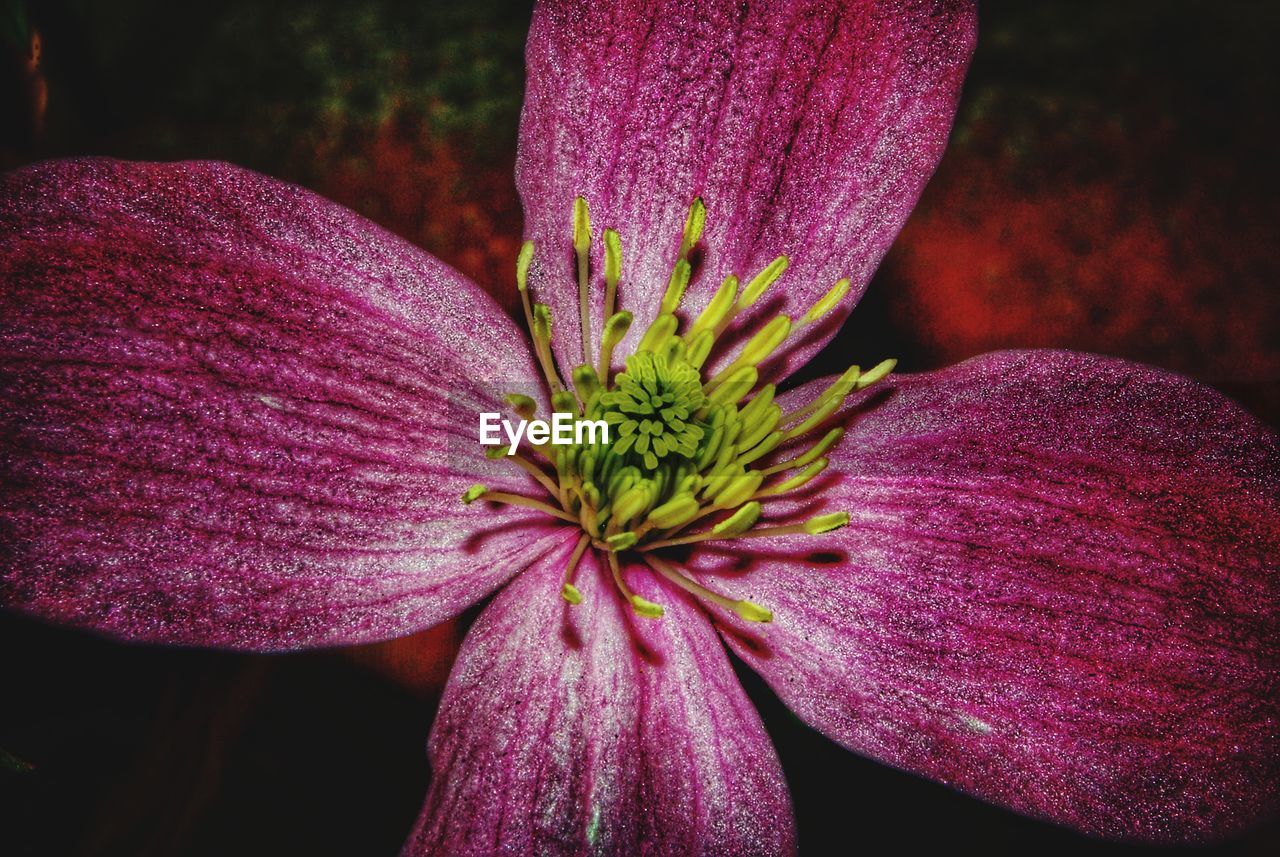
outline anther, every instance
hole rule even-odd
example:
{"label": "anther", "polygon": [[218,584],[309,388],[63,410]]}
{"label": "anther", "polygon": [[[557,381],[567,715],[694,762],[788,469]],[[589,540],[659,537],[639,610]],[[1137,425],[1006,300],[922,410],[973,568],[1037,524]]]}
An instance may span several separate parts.
{"label": "anther", "polygon": [[700,238],[705,225],[706,215],[705,205],[700,197],[695,197],[691,204],[686,218],[680,250],[678,255],[680,259],[684,260]]}
{"label": "anther", "polygon": [[831,287],[825,295],[817,301],[801,319],[801,324],[809,324],[817,321],[831,311],[849,293],[851,286],[850,279],[841,279]]}
{"label": "anther", "polygon": [[767,289],[780,278],[789,265],[789,260],[784,254],[774,260],[750,281],[743,291],[737,303],[737,309],[742,310],[752,306]]}
{"label": "anther", "polygon": [[677,571],[673,566],[656,556],[645,555],[646,562],[655,570],[674,583],[697,597],[733,611],[742,618],[748,621],[765,623],[772,621],[772,613],[767,609],[751,601],[730,599],[699,584]]}
{"label": "anther", "polygon": [[581,593],[572,582],[579,563],[589,543],[590,539],[589,535],[583,534],[578,541],[568,563],[564,580],[561,591],[561,596],[568,602],[575,605],[580,603],[582,599]]}
{"label": "anther", "polygon": [[591,359],[589,308],[589,254],[591,239],[591,231],[589,211],[587,201],[580,196],[575,198],[573,214],[573,242],[577,257],[580,315],[584,363]]}
{"label": "anther", "polygon": [[623,261],[622,252],[619,232],[607,228],[604,232],[605,252],[606,294],[604,309],[604,318],[608,318],[613,315],[616,304],[616,297],[617,287],[620,280]]}
{"label": "anther", "polygon": [[610,552],[606,555],[615,583],[619,590],[631,605],[633,610],[640,616],[646,618],[661,618],[664,613],[663,607],[640,596],[631,591],[622,578],[621,570],[615,553]]}

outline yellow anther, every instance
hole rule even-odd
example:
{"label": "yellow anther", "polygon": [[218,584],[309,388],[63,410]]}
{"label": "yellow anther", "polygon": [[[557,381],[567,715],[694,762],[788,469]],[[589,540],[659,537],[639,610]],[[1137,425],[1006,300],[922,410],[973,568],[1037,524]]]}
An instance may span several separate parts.
{"label": "yellow anther", "polygon": [[847,369],[831,384],[820,395],[819,400],[823,401],[833,398],[844,398],[855,388],[861,374],[860,369],[856,364]]}
{"label": "yellow anther", "polygon": [[651,511],[647,519],[652,526],[664,529],[680,526],[693,519],[700,510],[700,505],[694,496],[690,493],[681,493]]}
{"label": "yellow anther", "polygon": [[832,531],[846,526],[850,520],[849,512],[837,512],[818,516],[810,519],[803,524],[804,531],[812,536]]}
{"label": "yellow anther", "polygon": [[787,438],[802,436],[825,421],[840,408],[844,401],[842,397],[834,397],[822,402],[819,406],[808,418],[788,430],[786,434]]}
{"label": "yellow anther", "polygon": [[678,321],[674,315],[666,314],[659,316],[650,326],[636,349],[638,351],[658,351],[670,336],[674,335],[678,325]]}
{"label": "yellow anther", "polygon": [[531,419],[536,412],[537,405],[535,400],[526,395],[515,393],[511,393],[504,396],[504,401],[517,415],[526,420]]}
{"label": "yellow anther", "polygon": [[679,258],[684,259],[700,238],[705,225],[706,215],[705,205],[700,197],[695,197],[690,206],[685,223],[681,247],[679,253]]}
{"label": "yellow anther", "polygon": [[506,456],[510,448],[507,444],[502,446],[486,446],[484,453],[485,457],[489,460],[498,460]]}
{"label": "yellow anther", "polygon": [[589,252],[591,240],[591,230],[588,206],[584,197],[575,197],[573,216],[573,240],[577,258],[577,264],[582,354],[583,362],[589,362],[592,355],[589,304]]}
{"label": "yellow anther", "polygon": [[588,204],[584,197],[578,196],[574,200],[573,219],[573,242],[575,249],[578,253],[584,253],[589,249],[591,240],[591,229],[589,209]]}
{"label": "yellow anther", "polygon": [[534,254],[535,244],[530,240],[526,240],[522,245],[517,260],[516,274],[518,290],[524,293],[527,289],[527,279],[528,271]]}
{"label": "yellow anther", "polygon": [[807,324],[815,322],[831,311],[849,293],[851,286],[850,279],[842,279],[835,283],[832,287],[823,297],[818,300],[802,318],[802,324]]}
{"label": "yellow anther", "polygon": [[748,426],[738,441],[740,447],[744,449],[750,449],[756,446],[763,438],[774,430],[781,416],[781,408],[775,404],[770,404],[762,414],[755,410],[749,417],[747,412],[757,400],[753,400],[740,414],[740,418],[744,426]]}
{"label": "yellow anther", "polygon": [[718,523],[713,527],[711,532],[715,535],[728,538],[738,535],[748,530],[755,525],[762,513],[762,505],[756,501],[751,501],[741,506],[728,518]]}
{"label": "yellow anther", "polygon": [[772,496],[782,494],[799,488],[806,484],[822,472],[828,464],[828,458],[818,458],[798,474],[778,484],[767,490],[767,495]]}
{"label": "yellow anther", "polygon": [[621,244],[619,233],[612,229],[606,229],[603,234],[605,246],[605,257],[606,295],[604,315],[606,319],[613,314],[616,303],[616,290],[620,280],[623,261]]}
{"label": "yellow anther", "polygon": [[627,490],[614,504],[612,516],[614,521],[623,525],[642,514],[651,501],[652,493],[647,484],[641,483]]}
{"label": "yellow anther", "polygon": [[666,314],[674,313],[681,301],[689,282],[692,270],[689,262],[683,258],[676,262],[660,305],[659,314]]}
{"label": "yellow anther", "polygon": [[540,345],[550,343],[551,338],[552,320],[550,308],[545,303],[538,303],[533,306],[533,333],[536,343]]}
{"label": "yellow anther", "polygon": [[783,254],[777,258],[751,280],[743,291],[737,303],[737,309],[741,310],[752,306],[767,289],[780,278],[789,265],[789,259]]}
{"label": "yellow anther", "polygon": [[643,618],[658,619],[663,617],[665,611],[663,607],[638,595],[632,594],[628,599],[635,613]]}
{"label": "yellow anther", "polygon": [[483,496],[488,492],[488,488],[482,484],[474,484],[467,489],[462,495],[462,502],[468,505]]}
{"label": "yellow anther", "polygon": [[734,508],[748,501],[761,485],[764,475],[758,471],[751,471],[742,476],[731,479],[715,498],[713,505],[719,509],[727,509]]}
{"label": "yellow anther", "polygon": [[773,615],[771,611],[753,602],[745,600],[740,600],[735,602],[732,608],[740,617],[747,621],[761,623],[767,623],[772,621]]}
{"label": "yellow anther", "polygon": [[739,415],[744,424],[753,425],[771,407],[776,391],[776,384],[767,384],[759,390],[749,403],[742,408]]}
{"label": "yellow anther", "polygon": [[704,329],[697,334],[689,343],[686,358],[688,363],[694,368],[700,370],[709,355],[714,343],[715,338],[712,331]]}
{"label": "yellow anther", "polygon": [[843,437],[844,431],[843,427],[836,427],[827,432],[821,440],[803,454],[794,459],[777,464],[765,470],[766,475],[800,467],[804,467],[827,452]]}
{"label": "yellow anther", "polygon": [[773,319],[748,342],[738,359],[743,362],[758,365],[770,356],[773,352],[787,337],[791,330],[791,319],[784,315],[779,315]]}
{"label": "yellow anther", "polygon": [[632,531],[627,531],[607,537],[605,541],[611,551],[619,551],[626,550],[634,546],[638,539],[637,534]]}
{"label": "yellow anther", "polygon": [[580,604],[582,600],[582,593],[572,584],[566,583],[562,585],[561,594],[562,598],[570,604],[575,605]]}
{"label": "yellow anther", "polygon": [[586,363],[575,368],[572,373],[573,383],[579,397],[584,404],[588,403],[594,396],[601,392],[602,388],[599,378],[594,368]]}
{"label": "yellow anther", "polygon": [[613,351],[626,335],[633,320],[632,313],[625,311],[621,311],[608,317],[605,323],[602,336],[601,351],[599,359],[598,372],[602,385],[607,387],[612,361]]}
{"label": "yellow anther", "polygon": [[857,380],[855,388],[860,390],[870,386],[887,376],[896,366],[896,359],[887,359],[878,364],[867,372],[862,374]]}
{"label": "yellow anther", "polygon": [[571,392],[567,390],[560,390],[552,394],[551,400],[553,412],[577,415],[579,411],[576,396]]}
{"label": "yellow anther", "polygon": [[706,383],[706,389],[712,390],[741,367],[746,366],[758,366],[788,337],[791,327],[791,321],[786,315],[779,315],[773,319],[747,343],[735,359]]}
{"label": "yellow anther", "polygon": [[619,590],[628,601],[636,613],[645,618],[661,618],[664,613],[663,607],[659,605],[633,593],[623,580],[616,553],[611,552],[606,555],[615,583]]}
{"label": "yellow anther", "polygon": [[677,571],[674,567],[659,557],[647,554],[645,558],[652,568],[674,583],[697,597],[733,611],[748,621],[761,622],[771,621],[772,613],[766,609],[749,601],[730,599],[703,586]]}
{"label": "yellow anther", "polygon": [[709,394],[708,401],[713,406],[736,402],[748,394],[758,381],[758,370],[753,366],[742,366],[727,377]]}
{"label": "yellow anther", "polygon": [[771,432],[759,443],[739,456],[738,463],[745,466],[757,460],[772,451],[785,437],[785,433],[779,430]]}
{"label": "yellow anther", "polygon": [[730,275],[724,280],[711,300],[687,332],[687,337],[692,338],[704,331],[715,333],[726,319],[734,306],[734,302],[737,297],[739,280],[736,276]]}

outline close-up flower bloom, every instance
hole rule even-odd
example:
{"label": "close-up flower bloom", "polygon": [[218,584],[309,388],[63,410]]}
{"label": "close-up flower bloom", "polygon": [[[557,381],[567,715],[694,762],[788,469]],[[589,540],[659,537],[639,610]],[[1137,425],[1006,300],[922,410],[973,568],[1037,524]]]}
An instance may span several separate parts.
{"label": "close-up flower bloom", "polygon": [[[455,661],[430,737],[431,788],[404,854],[610,853],[782,854],[798,846],[781,763],[733,668],[730,653],[757,674],[799,718],[845,748],[1013,810],[1098,836],[1147,842],[1205,842],[1238,833],[1275,813],[1280,782],[1280,579],[1280,453],[1274,433],[1221,394],[1178,375],[1112,358],[1062,351],[997,351],[937,372],[895,376],[891,360],[790,387],[785,382],[828,344],[854,306],[941,157],[977,34],[971,5],[949,2],[591,4],[547,1],[532,16],[517,169],[526,240],[513,266],[525,324],[514,322],[486,291],[418,248],[312,192],[221,162],[49,161],[5,175],[0,193],[0,374],[4,607],[124,640],[272,652],[384,640],[426,629],[486,600]],[[608,441],[486,450],[477,439],[479,414],[604,420]]]}

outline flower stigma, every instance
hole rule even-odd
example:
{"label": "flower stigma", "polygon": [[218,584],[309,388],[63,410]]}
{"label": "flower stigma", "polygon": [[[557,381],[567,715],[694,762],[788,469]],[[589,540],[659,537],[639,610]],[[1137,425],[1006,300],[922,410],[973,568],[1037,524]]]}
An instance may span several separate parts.
{"label": "flower stigma", "polygon": [[[581,533],[566,567],[561,595],[571,605],[584,598],[573,580],[587,549],[601,551],[618,590],[639,617],[661,618],[664,607],[635,594],[625,582],[618,555],[625,552],[643,561],[650,570],[704,601],[732,611],[747,621],[770,622],[773,615],[767,607],[714,592],[679,571],[663,550],[703,542],[786,535],[817,536],[849,524],[848,511],[826,512],[794,524],[757,526],[769,500],[800,490],[821,474],[844,429],[819,430],[851,394],[882,380],[896,365],[889,359],[865,372],[852,365],[809,404],[786,414],[775,400],[775,384],[759,384],[760,368],[793,335],[830,313],[850,292],[850,280],[840,279],[796,322],[782,313],[769,320],[713,375],[704,368],[725,330],[787,272],[789,258],[780,255],[744,285],[732,274],[723,281],[705,309],[682,329],[677,313],[692,274],[690,254],[703,233],[707,210],[699,197],[690,206],[679,249],[659,309],[616,376],[614,352],[634,324],[633,314],[617,307],[617,290],[623,274],[622,244],[617,231],[604,229],[604,323],[597,351],[591,342],[589,289],[592,230],[587,200],[578,196],[571,215],[583,346],[582,360],[563,382],[552,351],[552,317],[547,304],[531,302],[527,276],[536,248],[526,240],[517,259],[516,280],[537,361],[549,391],[553,413],[608,424],[607,438],[579,444],[532,444],[533,457],[511,447],[486,447],[487,457],[508,461],[530,474],[548,492],[545,500],[474,485],[461,496],[465,504],[481,500],[529,507],[577,526]],[[536,413],[537,403],[527,395],[508,394],[505,404],[526,421]],[[791,440],[795,452],[780,462],[765,464],[767,455]]]}

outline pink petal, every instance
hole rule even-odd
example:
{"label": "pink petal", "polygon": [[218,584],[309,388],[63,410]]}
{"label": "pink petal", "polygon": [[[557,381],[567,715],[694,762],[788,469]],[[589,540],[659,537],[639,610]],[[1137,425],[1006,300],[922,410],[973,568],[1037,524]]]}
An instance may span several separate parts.
{"label": "pink petal", "polygon": [[506,462],[488,462],[479,454],[477,412],[500,409],[499,393],[536,384],[519,332],[483,292],[440,263],[354,214],[301,189],[220,163],[141,164],[90,160],[49,163],[5,177],[0,195],[0,395],[3,399],[0,604],[131,639],[270,649],[376,640],[431,626],[484,596],[544,550],[547,532],[538,514],[462,506],[459,494],[476,481],[528,492],[533,482]]}
{"label": "pink petal", "polygon": [[656,583],[650,573],[633,570],[628,579],[639,593],[666,606],[662,620],[638,619],[622,603],[608,574],[588,555],[576,578],[585,599],[572,607],[559,597],[563,569],[574,542],[570,539],[503,590],[474,625],[456,662],[431,735],[432,789],[404,854],[651,854],[768,855],[792,852],[794,839],[790,801],[775,752],[708,621],[676,589]]}
{"label": "pink petal", "polygon": [[[850,527],[810,541],[765,539],[749,543],[741,560],[711,549],[698,561],[735,579],[704,578],[774,609],[775,622],[762,633],[743,627],[727,635],[732,645],[803,719],[851,749],[1014,809],[1100,835],[1157,841],[1203,840],[1231,833],[1277,810],[1280,773],[1280,457],[1275,436],[1224,397],[1185,378],[1121,361],[1062,352],[989,354],[940,373],[895,379],[889,395],[872,395],[849,419],[850,431],[831,463],[839,475],[809,501],[852,512]],[[814,394],[819,383],[790,394],[792,404]]]}
{"label": "pink petal", "polygon": [[[637,316],[631,343],[654,317],[678,250],[689,203],[700,194],[708,208],[703,260],[684,302],[687,314],[699,312],[729,272],[750,278],[781,253],[793,262],[772,299],[761,300],[747,317],[747,323],[781,310],[798,317],[843,276],[853,280],[853,297],[799,343],[777,368],[790,372],[817,350],[842,322],[906,218],[942,153],[975,37],[974,9],[966,2],[853,3],[781,2],[746,5],[733,2],[673,3],[549,2],[537,6],[528,42],[526,93],[516,178],[524,203],[527,236],[540,248],[532,277],[538,297],[550,305],[556,324],[556,353],[564,366],[583,362],[570,216],[575,195],[587,198],[597,232],[609,226],[621,233],[625,263],[619,302]],[[592,341],[598,349],[604,289],[602,241],[593,245]]]}

